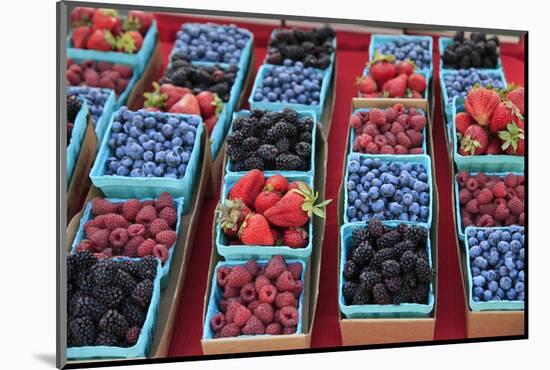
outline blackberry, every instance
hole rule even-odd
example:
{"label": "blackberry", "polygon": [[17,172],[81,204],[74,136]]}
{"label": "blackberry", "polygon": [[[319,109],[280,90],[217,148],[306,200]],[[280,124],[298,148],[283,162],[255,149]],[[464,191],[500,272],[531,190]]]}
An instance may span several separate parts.
{"label": "blackberry", "polygon": [[353,251],[351,255],[352,260],[360,267],[365,267],[372,258],[374,254],[374,250],[370,244],[366,241],[360,243]]}
{"label": "blackberry", "polygon": [[260,157],[252,156],[247,158],[246,158],[243,163],[243,169],[248,171],[249,170],[256,169],[263,170],[265,166],[263,161]]}
{"label": "blackberry", "polygon": [[275,161],[276,158],[279,154],[279,150],[274,145],[268,144],[264,144],[259,147],[257,153],[262,160],[267,161]]}
{"label": "blackberry", "polygon": [[368,235],[367,229],[363,227],[364,228],[358,228],[353,230],[352,233],[352,238],[354,242],[358,244],[362,242],[367,241]]}
{"label": "blackberry", "polygon": [[418,282],[423,283],[429,283],[431,280],[433,276],[433,272],[429,265],[427,260],[421,258],[417,258],[416,261],[415,271],[416,277]]}
{"label": "blackberry", "polygon": [[378,250],[374,255],[369,265],[372,269],[377,270],[381,270],[383,262],[390,259],[394,257],[394,252],[392,248],[385,248]]}
{"label": "blackberry", "polygon": [[352,303],[354,305],[363,305],[368,304],[372,302],[372,296],[368,288],[362,284],[357,288],[357,290],[353,298]]}
{"label": "blackberry", "polygon": [[309,116],[298,121],[298,128],[301,132],[302,133],[308,133],[311,135],[314,125],[314,121]]}
{"label": "blackberry", "polygon": [[276,159],[276,169],[281,170],[304,170],[304,164],[301,159],[297,156],[293,154],[280,154]]}
{"label": "blackberry", "polygon": [[153,280],[156,277],[157,273],[158,260],[153,256],[144,256],[139,262],[138,273],[139,278],[144,279],[149,279]]}
{"label": "blackberry", "polygon": [[[257,109],[252,109],[250,112],[250,118],[259,119],[263,118],[266,112],[265,110]],[[239,116],[241,117],[237,117],[237,119],[240,118],[244,118],[244,116]]]}
{"label": "blackberry", "polygon": [[396,256],[401,256],[407,251],[414,251],[416,248],[416,244],[413,242],[409,240],[405,240],[395,244],[394,248]]}
{"label": "blackberry", "polygon": [[411,295],[410,298],[412,302],[422,304],[426,304],[428,299],[429,290],[429,286],[424,284],[421,284],[411,291]]}
{"label": "blackberry", "polygon": [[82,101],[76,96],[78,95],[68,95],[67,98],[67,121],[73,124],[82,106]]}
{"label": "blackberry", "polygon": [[148,307],[152,295],[153,287],[153,283],[150,279],[146,279],[139,283],[138,283],[136,287],[132,293],[131,298],[136,304],[144,309]]}
{"label": "blackberry", "polygon": [[400,265],[397,261],[393,260],[387,260],[383,262],[382,267],[382,275],[387,278],[396,277],[394,276],[399,276],[400,270]]}
{"label": "blackberry", "polygon": [[428,261],[428,255],[425,249],[426,248],[419,248],[416,250],[416,254],[417,258],[420,258],[425,260]]}
{"label": "blackberry", "polygon": [[374,240],[378,239],[382,236],[384,231],[382,222],[378,219],[377,218],[373,218],[368,222],[367,227],[368,236]]}
{"label": "blackberry", "polygon": [[400,261],[401,269],[404,272],[410,272],[414,271],[416,263],[416,257],[414,252],[409,250],[404,253],[401,257]]}
{"label": "blackberry", "polygon": [[267,111],[265,114],[266,118],[267,117],[275,124],[284,119],[284,115],[282,112],[272,111]]}
{"label": "blackberry", "polygon": [[428,229],[422,226],[409,226],[405,232],[403,236],[403,239],[410,240],[414,242],[418,245],[420,244],[422,245],[427,242],[428,236]]}
{"label": "blackberry", "polygon": [[388,291],[393,294],[394,294],[398,293],[401,289],[403,284],[402,285],[402,280],[400,276],[395,276],[385,280],[385,286]]}
{"label": "blackberry", "polygon": [[68,316],[73,316],[76,305],[76,304],[81,297],[81,294],[77,292],[77,293],[72,294],[67,296],[67,310]]}
{"label": "blackberry", "polygon": [[375,285],[372,289],[373,300],[375,304],[387,305],[392,303],[392,299],[391,295],[388,291],[383,283],[380,283]]}
{"label": "blackberry", "polygon": [[242,144],[242,148],[244,151],[251,152],[256,151],[260,145],[260,140],[256,137],[252,136],[245,138]]}
{"label": "blackberry", "polygon": [[67,266],[72,265],[75,273],[77,274],[81,272],[86,271],[96,264],[98,262],[97,257],[94,256],[92,252],[88,251],[83,251],[76,253],[72,254],[67,257]]}
{"label": "blackberry", "polygon": [[91,273],[87,271],[84,271],[80,273],[78,280],[78,284],[77,284],[80,291],[81,292],[85,294],[88,294],[92,292],[95,286],[95,282],[92,273]]}
{"label": "blackberry", "polygon": [[240,146],[228,146],[227,151],[227,153],[231,161],[236,162],[234,163],[239,163],[243,161],[247,158],[247,153],[243,152]]}
{"label": "blackberry", "polygon": [[311,132],[302,132],[299,136],[299,140],[303,142],[312,143],[312,136]]}
{"label": "blackberry", "polygon": [[118,268],[128,273],[135,279],[141,279],[139,275],[139,262],[135,260],[123,260],[118,262]]}
{"label": "blackberry", "polygon": [[290,142],[288,138],[284,137],[279,139],[275,142],[275,147],[278,149],[279,153],[284,154],[288,154],[290,151]]}
{"label": "blackberry", "polygon": [[266,136],[266,140],[271,143],[275,143],[281,138],[285,137],[285,127],[280,125],[277,123],[267,131]]}
{"label": "blackberry", "polygon": [[350,304],[352,302],[355,295],[357,291],[357,289],[359,285],[357,283],[350,281],[346,281],[343,286],[342,291],[342,293],[346,302],[346,303]]}
{"label": "blackberry", "polygon": [[258,125],[264,130],[268,130],[273,127],[276,122],[273,121],[270,117],[266,116],[263,117],[258,120]]}
{"label": "blackberry", "polygon": [[120,343],[116,335],[111,334],[104,332],[100,332],[97,336],[95,343],[96,346],[120,346]]}
{"label": "blackberry", "polygon": [[73,318],[69,320],[68,325],[68,347],[76,347],[94,345],[96,334],[96,329],[93,320],[88,315],[83,317]]}
{"label": "blackberry", "polygon": [[403,223],[401,223],[396,226],[395,230],[402,234],[405,233],[406,229],[408,228],[407,224]]}
{"label": "blackberry", "polygon": [[345,280],[350,281],[355,280],[360,271],[359,272],[359,268],[352,260],[348,260],[345,264],[343,273]]}
{"label": "blackberry", "polygon": [[410,272],[403,275],[403,284],[410,288],[415,288],[418,284],[415,273],[414,272]]}
{"label": "blackberry", "polygon": [[97,299],[101,304],[105,305],[110,308],[117,307],[126,297],[121,289],[117,287],[113,286],[96,286],[92,292],[93,297]]}
{"label": "blackberry", "polygon": [[392,248],[403,239],[399,232],[395,230],[392,230],[384,234],[377,240],[377,244],[379,248]]}
{"label": "blackberry", "polygon": [[87,296],[78,296],[74,304],[72,311],[72,317],[91,317],[95,322],[102,314],[106,308],[94,298]]}
{"label": "blackberry", "polygon": [[284,120],[290,123],[294,123],[293,124],[297,122],[298,116],[297,112],[295,110],[288,108],[284,108],[282,113]]}
{"label": "blackberry", "polygon": [[408,303],[410,299],[411,294],[411,290],[410,289],[406,284],[402,284],[401,288],[398,292],[393,295],[393,304],[397,304]]}
{"label": "blackberry", "polygon": [[108,309],[102,317],[99,322],[99,327],[103,332],[120,337],[120,336],[124,336],[128,328],[128,323],[125,317],[119,313],[116,309]]}
{"label": "blackberry", "polygon": [[294,152],[300,157],[304,159],[309,160],[311,157],[312,152],[312,148],[310,144],[305,142],[300,142],[294,145]]}
{"label": "blackberry", "polygon": [[120,313],[125,316],[129,326],[143,326],[146,316],[146,312],[138,306],[133,303],[129,302],[124,302],[120,308]]}
{"label": "blackberry", "polygon": [[382,282],[382,276],[377,272],[366,269],[364,269],[361,273],[359,277],[360,281],[369,289],[371,289],[377,284],[381,282]]}
{"label": "blackberry", "polygon": [[240,131],[232,131],[227,137],[227,142],[230,147],[233,146],[240,146],[242,142],[243,142],[245,138],[244,134]]}
{"label": "blackberry", "polygon": [[135,288],[137,284],[137,283],[131,274],[121,269],[117,269],[116,280],[116,285],[122,289],[126,294],[130,294]]}
{"label": "blackberry", "polygon": [[94,266],[93,273],[94,282],[98,285],[102,285],[104,286],[111,285],[114,283],[117,271],[117,263],[113,260],[107,259],[101,261]]}

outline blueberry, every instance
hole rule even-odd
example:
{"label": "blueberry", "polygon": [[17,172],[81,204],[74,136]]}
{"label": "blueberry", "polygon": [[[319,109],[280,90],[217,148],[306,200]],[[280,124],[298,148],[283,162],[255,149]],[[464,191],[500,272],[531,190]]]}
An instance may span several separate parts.
{"label": "blueberry", "polygon": [[508,290],[511,288],[512,284],[512,280],[511,278],[507,276],[502,276],[499,282],[499,286],[504,290]]}
{"label": "blueberry", "polygon": [[517,294],[515,288],[512,287],[508,289],[506,293],[506,297],[510,300],[515,300]]}
{"label": "blueberry", "polygon": [[407,206],[410,206],[413,202],[413,196],[409,193],[407,193],[403,195],[403,204]]}
{"label": "blueberry", "polygon": [[489,301],[492,300],[493,296],[493,292],[490,290],[486,290],[485,289],[483,298],[485,301]]}
{"label": "blueberry", "polygon": [[480,246],[475,245],[469,249],[470,255],[471,258],[475,258],[481,255],[481,251],[482,251]]}
{"label": "blueberry", "polygon": [[122,166],[121,166],[117,168],[116,173],[117,175],[122,176],[127,176],[129,174],[129,170],[128,167]]}
{"label": "blueberry", "polygon": [[484,277],[480,275],[473,277],[472,281],[474,286],[477,287],[482,287],[484,286],[486,282]]}

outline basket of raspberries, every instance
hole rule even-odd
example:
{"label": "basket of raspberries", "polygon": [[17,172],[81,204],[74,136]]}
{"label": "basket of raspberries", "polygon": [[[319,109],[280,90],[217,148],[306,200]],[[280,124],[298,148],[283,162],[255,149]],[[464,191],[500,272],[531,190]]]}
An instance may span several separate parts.
{"label": "basket of raspberries", "polygon": [[129,200],[96,198],[89,202],[84,209],[78,232],[73,243],[72,252],[90,251],[100,258],[126,257],[135,258],[143,258],[147,256],[153,256],[159,259],[162,265],[162,282],[164,287],[167,280],[178,234],[183,205],[183,199],[173,199],[169,193],[163,193],[156,199],[127,199]]}
{"label": "basket of raspberries", "polygon": [[501,227],[515,225],[524,226],[525,220],[525,178],[523,173],[469,173],[461,170],[456,176],[455,180],[456,212],[458,233],[459,239],[464,240],[464,229],[470,226],[483,227]]}
{"label": "basket of raspberries", "polygon": [[302,330],[302,318],[304,275],[305,263],[300,260],[287,260],[278,254],[267,260],[257,260],[251,259],[246,262],[232,261],[219,262],[216,266],[212,282],[211,292],[204,324],[203,335],[203,340],[234,337],[245,338],[249,336],[266,335],[287,335],[300,334]]}
{"label": "basket of raspberries", "polygon": [[370,109],[362,108],[355,111],[350,118],[352,151],[356,152],[372,154],[426,154],[426,132],[427,120],[425,112],[420,109],[412,108],[407,108],[402,104],[395,104],[394,106],[385,109],[375,108]]}
{"label": "basket of raspberries", "polygon": [[364,225],[360,224],[344,225],[341,230],[340,297],[340,311],[349,318],[409,317],[427,317],[432,312],[434,304],[434,292],[432,283],[435,276],[432,265],[429,231],[425,226],[395,222],[385,223],[377,219],[373,219]]}
{"label": "basket of raspberries", "polygon": [[281,111],[271,111],[261,110],[241,111],[234,114],[231,131],[227,138],[227,159],[226,173],[235,175],[239,172],[255,169],[270,171],[274,170],[286,173],[305,172],[313,177],[315,145],[316,120],[312,111],[296,111],[290,108],[286,108]]}
{"label": "basket of raspberries", "polygon": [[140,260],[124,258],[107,259],[87,251],[67,255],[67,359],[115,358],[134,358],[147,356],[151,343],[157,317],[158,305],[160,297],[160,277],[162,273],[158,259],[148,256]]}
{"label": "basket of raspberries", "polygon": [[499,90],[480,87],[474,88],[469,91],[465,100],[454,98],[453,121],[454,157],[458,170],[491,172],[514,171],[523,171],[524,166],[525,142],[524,99],[524,88],[520,86],[509,85],[506,90]]}
{"label": "basket of raspberries", "polygon": [[266,178],[263,172],[257,169],[249,172],[242,177],[226,176],[222,192],[222,200],[218,205],[216,210],[217,218],[216,244],[218,253],[227,259],[243,259],[251,256],[260,257],[266,257],[278,254],[293,258],[307,258],[312,253],[312,233],[313,227],[311,217],[316,216],[324,218],[325,214],[324,208],[332,200],[326,200],[317,204],[318,193],[311,188],[311,180],[305,177],[287,177],[277,174]]}

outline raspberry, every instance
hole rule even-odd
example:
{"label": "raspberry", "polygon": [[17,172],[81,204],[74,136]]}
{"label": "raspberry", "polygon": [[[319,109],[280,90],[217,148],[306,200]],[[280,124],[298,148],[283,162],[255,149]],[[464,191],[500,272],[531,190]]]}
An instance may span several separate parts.
{"label": "raspberry", "polygon": [[408,129],[409,127],[409,116],[405,114],[401,114],[396,118],[396,122],[398,122],[403,128],[404,129]]}
{"label": "raspberry", "polygon": [[474,176],[477,181],[479,185],[479,187],[484,187],[490,180],[488,176],[484,173],[479,173]]}
{"label": "raspberry", "polygon": [[515,187],[516,196],[523,201],[524,200],[525,190],[525,189],[523,185],[519,185]]}
{"label": "raspberry", "polygon": [[387,141],[384,135],[376,135],[374,139],[374,142],[380,147],[382,147],[387,144]]}
{"label": "raspberry", "polygon": [[386,138],[388,145],[392,147],[395,146],[397,142],[396,139],[395,135],[391,132],[389,131],[384,134],[384,135]]}
{"label": "raspberry", "polygon": [[379,149],[377,144],[373,142],[371,142],[367,145],[366,149],[366,153],[373,154],[377,154],[379,153]]}
{"label": "raspberry", "polygon": [[164,244],[158,244],[154,246],[153,251],[153,255],[158,258],[159,258],[162,263],[165,263],[169,257],[168,250]]}
{"label": "raspberry", "polygon": [[90,239],[96,246],[96,250],[99,251],[104,249],[108,247],[109,241],[109,231],[106,229],[102,229],[97,231],[92,235]]}
{"label": "raspberry", "polygon": [[122,205],[121,209],[123,217],[127,220],[130,221],[134,221],[136,216],[141,209],[142,205],[140,201],[136,199],[132,199],[125,201]]}
{"label": "raspberry", "polygon": [[220,333],[219,338],[235,337],[240,335],[240,327],[239,327],[233,323],[229,323],[222,328],[219,333]]}
{"label": "raspberry", "polygon": [[282,334],[283,327],[282,326],[279,322],[272,322],[267,326],[265,330],[265,334],[274,335],[278,335]]}
{"label": "raspberry", "polygon": [[506,195],[506,186],[504,182],[503,181],[499,181],[492,186],[491,190],[495,198],[504,198]]}
{"label": "raspberry", "polygon": [[[163,231],[170,230],[170,226],[168,224],[165,220],[161,218],[157,218],[150,224],[149,229],[149,230],[153,236],[155,236],[159,233]],[[138,225],[140,224],[135,224]]]}
{"label": "raspberry", "polygon": [[169,248],[175,243],[177,236],[175,231],[171,230],[165,230],[167,231],[162,231],[157,234],[155,238],[158,243],[163,244]]}
{"label": "raspberry", "polygon": [[480,204],[479,207],[480,214],[487,214],[493,217],[495,216],[496,206],[496,205],[492,203],[487,203],[489,204]]}
{"label": "raspberry", "polygon": [[257,260],[250,260],[246,262],[244,266],[250,273],[253,277],[256,277],[258,274],[260,268],[256,261]]}
{"label": "raspberry", "polygon": [[360,128],[362,124],[361,119],[357,114],[353,114],[350,118],[350,119],[349,123],[351,127],[355,129]]}
{"label": "raspberry", "polygon": [[266,268],[266,276],[270,279],[275,279],[286,269],[286,265],[285,261],[283,257],[279,255],[274,255],[270,260]]}
{"label": "raspberry", "polygon": [[223,315],[224,314],[220,312],[215,315],[212,318],[210,323],[212,330],[217,331],[221,329],[225,326],[225,316]]}
{"label": "raspberry", "polygon": [[118,207],[117,205],[105,199],[101,198],[94,198],[92,201],[92,206],[91,210],[93,215],[95,216],[100,215],[111,213],[115,213],[117,211]]}
{"label": "raspberry", "polygon": [[230,287],[226,284],[224,288],[224,292],[223,294],[224,298],[228,299],[231,298],[239,297],[239,301],[240,303],[240,299],[239,292],[240,294],[240,289],[236,287]]}
{"label": "raspberry", "polygon": [[426,117],[423,116],[419,114],[411,117],[409,121],[411,129],[418,131],[422,131],[426,125],[427,123]]}
{"label": "raspberry", "polygon": [[464,188],[460,190],[459,195],[459,201],[461,205],[465,205],[466,204],[472,199],[472,195],[470,191],[468,189]]}
{"label": "raspberry", "polygon": [[511,214],[518,216],[522,213],[524,212],[524,206],[522,201],[517,197],[513,197],[508,201],[507,205],[509,209]]}
{"label": "raspberry", "polygon": [[151,223],[151,222],[157,218],[157,212],[154,206],[150,205],[147,205],[142,208],[137,214],[135,218],[136,223],[145,224]]}
{"label": "raspberry", "polygon": [[373,138],[378,135],[379,135],[379,131],[376,125],[371,123],[367,124],[362,128],[362,129],[361,133],[364,134],[372,136]]}
{"label": "raspberry", "polygon": [[227,282],[227,286],[232,287],[239,288],[244,286],[252,281],[252,276],[248,270],[242,265],[237,265],[232,268],[228,276]]}
{"label": "raspberry", "polygon": [[491,202],[493,199],[493,195],[492,191],[486,188],[483,189],[482,188],[476,198],[477,200],[479,205],[486,204],[491,203]]}
{"label": "raspberry", "polygon": [[141,328],[137,326],[133,326],[135,327],[131,327],[127,332],[126,337],[126,342],[131,346],[135,345],[137,342],[139,338],[139,336],[141,332]]}
{"label": "raspberry", "polygon": [[139,257],[144,257],[148,255],[152,255],[153,254],[153,250],[156,244],[156,242],[152,239],[145,239],[138,248],[137,252]]}
{"label": "raspberry", "polygon": [[271,323],[274,319],[274,310],[271,304],[265,303],[259,303],[257,307],[255,307],[254,312],[253,310],[255,316],[263,323],[267,325],[267,324]]}
{"label": "raspberry", "polygon": [[460,171],[456,176],[457,181],[460,186],[460,187],[464,187],[469,179],[469,174],[465,171]]}
{"label": "raspberry", "polygon": [[260,335],[265,333],[265,328],[263,323],[255,316],[251,316],[242,329],[242,333],[245,335]]}
{"label": "raspberry", "polygon": [[509,226],[512,225],[517,224],[518,220],[518,217],[512,214],[511,213],[505,221],[504,220],[504,224],[505,226]]}
{"label": "raspberry", "polygon": [[225,317],[226,323],[233,323],[234,321],[235,314],[238,308],[243,306],[236,300],[230,300],[227,306]]}
{"label": "raspberry", "polygon": [[408,149],[402,145],[399,144],[394,146],[395,154],[401,155],[402,154],[406,154],[408,153]]}
{"label": "raspberry", "polygon": [[478,203],[477,199],[471,199],[466,205],[466,210],[471,213],[475,214],[479,213],[479,210]]}
{"label": "raspberry", "polygon": [[506,175],[503,180],[506,186],[510,188],[513,188],[517,186],[518,178],[515,174],[511,173],[511,174]]}
{"label": "raspberry", "polygon": [[82,252],[87,250],[88,251],[93,252],[96,250],[96,246],[94,242],[90,240],[84,239],[78,244],[77,249],[76,247],[77,252]]}
{"label": "raspberry", "polygon": [[241,305],[236,308],[235,313],[233,320],[233,321],[236,325],[241,326],[245,325],[248,320],[252,315],[252,313],[249,309],[242,305]]}
{"label": "raspberry", "polygon": [[163,219],[167,221],[167,222],[171,227],[177,224],[177,214],[176,210],[170,207],[166,207],[162,209],[158,215],[158,217]]}
{"label": "raspberry", "polygon": [[219,287],[223,287],[226,285],[228,276],[230,272],[230,268],[226,266],[221,266],[216,272],[216,277],[217,283]]}
{"label": "raspberry", "polygon": [[403,146],[408,149],[409,148],[411,147],[412,143],[411,141],[405,132],[400,132],[396,134],[396,139],[398,144]]}
{"label": "raspberry", "polygon": [[296,298],[299,298],[302,292],[303,288],[303,282],[301,280],[297,280],[299,281],[296,281],[296,286],[293,292],[293,293]]}
{"label": "raspberry", "polygon": [[398,103],[394,105],[393,108],[399,116],[401,114],[405,111],[405,108],[403,104],[402,103]]}
{"label": "raspberry", "polygon": [[413,147],[421,147],[423,143],[424,139],[423,133],[413,130],[410,129],[406,131],[406,134],[409,138],[411,142]]}
{"label": "raspberry", "polygon": [[240,293],[241,300],[242,300],[244,304],[247,304],[252,302],[256,300],[257,298],[257,293],[256,291],[253,283],[249,283],[247,284],[241,288]]}
{"label": "raspberry", "polygon": [[110,233],[109,237],[109,241],[111,245],[111,246],[118,247],[123,247],[128,241],[128,234],[127,229],[123,228],[117,228]]}
{"label": "raspberry", "polygon": [[298,322],[299,318],[299,313],[298,311],[295,307],[287,306],[282,308],[278,311],[279,313],[279,320],[282,325],[286,327],[289,327],[296,326]]}
{"label": "raspberry", "polygon": [[277,290],[273,285],[269,284],[270,285],[266,285],[261,288],[258,294],[258,298],[261,302],[270,304],[274,302],[276,298],[277,294]]}
{"label": "raspberry", "polygon": [[293,278],[296,280],[301,280],[302,273],[302,269],[303,269],[301,264],[297,262],[293,263],[290,263],[287,268],[292,274]]}
{"label": "raspberry", "polygon": [[296,326],[285,326],[283,329],[283,333],[281,334],[287,335],[294,334],[296,331]]}
{"label": "raspberry", "polygon": [[155,201],[153,200],[146,200],[142,201],[142,206],[155,206]]}
{"label": "raspberry", "polygon": [[369,117],[370,122],[378,126],[380,126],[386,123],[386,117],[385,112],[377,108],[372,108],[374,109],[370,110]]}
{"label": "raspberry", "polygon": [[155,202],[155,206],[158,211],[159,211],[166,207],[174,207],[174,201],[172,196],[167,192],[164,192],[160,194],[158,198]]}
{"label": "raspberry", "polygon": [[525,177],[522,175],[518,176],[517,177],[517,185],[524,185],[525,181]]}
{"label": "raspberry", "polygon": [[473,225],[474,223],[470,216],[463,216],[462,219],[462,226],[465,227]]}
{"label": "raspberry", "polygon": [[385,109],[384,113],[386,117],[386,122],[393,122],[397,118],[398,114],[396,110],[394,108],[390,107],[390,108]]}
{"label": "raspberry", "polygon": [[259,304],[261,304],[262,303],[258,300],[256,300],[252,301],[252,302],[248,304],[247,308],[253,312],[257,308]]}
{"label": "raspberry", "polygon": [[386,154],[390,155],[395,154],[395,152],[394,148],[390,145],[385,145],[380,148],[380,154]]}
{"label": "raspberry", "polygon": [[122,228],[127,229],[129,225],[127,220],[122,216],[118,214],[113,213],[109,213],[102,216],[106,227],[108,229],[111,231],[118,228]]}
{"label": "raspberry", "polygon": [[269,279],[264,275],[259,275],[256,279],[254,283],[256,291],[259,292],[262,287],[266,285],[270,285],[271,283]]}
{"label": "raspberry", "polygon": [[519,215],[518,220],[519,225],[524,226],[525,217],[525,213],[523,212]]}
{"label": "raspberry", "polygon": [[496,206],[495,213],[494,217],[496,221],[501,221],[501,222],[506,220],[510,214],[510,212],[508,208],[505,204],[501,204],[501,205]]}
{"label": "raspberry", "polygon": [[472,192],[478,189],[479,184],[477,180],[478,179],[473,178],[469,178],[466,183],[466,187]]}
{"label": "raspberry", "polygon": [[494,200],[494,204],[498,207],[498,206],[503,205],[507,207],[507,201],[503,198],[498,198]]}
{"label": "raspberry", "polygon": [[295,288],[296,284],[294,279],[292,273],[288,271],[284,271],[277,279],[276,283],[276,287],[279,292],[293,291]]}
{"label": "raspberry", "polygon": [[394,136],[398,134],[400,132],[404,132],[405,130],[402,124],[398,122],[394,122],[389,132],[393,134]]}
{"label": "raspberry", "polygon": [[100,228],[92,226],[87,226],[89,227],[85,228],[85,234],[88,239],[92,237],[91,236],[97,231],[101,229]]}
{"label": "raspberry", "polygon": [[509,200],[515,197],[516,197],[515,189],[513,188],[508,188],[507,191],[506,199]]}
{"label": "raspberry", "polygon": [[476,226],[481,227],[491,227],[495,226],[495,222],[492,216],[485,214],[487,215],[483,215],[477,220],[476,225]]}
{"label": "raspberry", "polygon": [[415,147],[417,148],[413,148],[409,149],[408,154],[424,154],[424,152],[423,148],[419,147]]}
{"label": "raspberry", "polygon": [[131,238],[137,236],[143,236],[145,233],[146,229],[144,225],[140,224],[133,224],[128,227],[128,236]]}
{"label": "raspberry", "polygon": [[385,134],[387,132],[391,129],[391,123],[387,123],[385,124],[381,126],[380,125],[379,131],[381,134]]}
{"label": "raspberry", "polygon": [[297,303],[296,298],[292,292],[283,292],[276,295],[275,303],[276,307],[280,308],[288,306],[297,306]]}

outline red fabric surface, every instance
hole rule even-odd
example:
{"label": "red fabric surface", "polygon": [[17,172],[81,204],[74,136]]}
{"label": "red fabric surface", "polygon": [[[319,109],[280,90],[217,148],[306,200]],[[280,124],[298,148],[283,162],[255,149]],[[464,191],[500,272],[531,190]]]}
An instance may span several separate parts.
{"label": "red fabric surface", "polygon": [[[456,234],[452,219],[452,203],[450,198],[451,178],[445,141],[439,95],[437,38],[434,38],[434,57],[436,88],[435,116],[433,124],[434,158],[436,165],[436,179],[439,195],[438,258],[438,287],[435,340],[464,338],[466,334],[465,323],[465,310],[462,294],[458,259],[454,242]],[[191,251],[189,267],[187,271],[169,352],[169,356],[189,356],[202,354],[201,344],[203,303],[212,243],[212,216],[219,197],[220,184],[215,197],[204,200],[199,217],[197,234]],[[338,32],[337,73],[336,98],[331,130],[328,139],[328,156],[327,173],[341,174],[350,112],[351,99],[356,93],[353,84],[356,76],[360,75],[368,56],[367,50],[370,37],[349,32]],[[335,201],[328,207],[324,239],[319,293],[315,321],[312,333],[312,348],[333,347],[342,345],[338,321],[337,282],[338,227],[337,206]],[[523,42],[519,45],[507,45],[502,48],[502,59],[508,83],[524,84]],[[197,21],[193,18],[156,13],[161,43],[161,52],[166,63],[177,30],[183,21]],[[267,42],[273,27],[257,24],[240,24],[255,33],[256,71],[265,56]],[[326,197],[336,200],[342,178],[332,175],[326,185]],[[217,23],[225,23],[217,19]]]}

